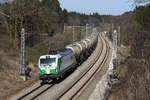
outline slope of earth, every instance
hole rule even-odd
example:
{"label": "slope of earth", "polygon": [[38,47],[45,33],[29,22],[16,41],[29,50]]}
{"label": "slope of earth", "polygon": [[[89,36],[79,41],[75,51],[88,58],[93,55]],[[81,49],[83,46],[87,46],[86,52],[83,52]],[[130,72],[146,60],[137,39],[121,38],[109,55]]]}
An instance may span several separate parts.
{"label": "slope of earth", "polygon": [[[111,93],[109,97],[108,96],[108,100],[149,100],[150,96],[150,69],[149,62],[148,62],[144,59],[140,59],[132,57],[133,56],[129,56],[124,59],[124,60],[122,59],[120,67],[119,76],[119,81],[118,83],[113,85],[113,90],[112,88]],[[122,56],[130,54],[130,52],[125,52],[125,48],[124,50],[122,50],[123,55]]]}
{"label": "slope of earth", "polygon": [[10,49],[9,40],[8,36],[4,35],[0,35],[0,100],[4,100],[8,98],[9,96],[14,94],[15,93],[20,91],[20,90],[25,88],[34,83],[37,79],[37,77],[38,75],[34,73],[37,73],[37,69],[31,66],[30,66],[32,71],[31,72],[31,78],[27,81],[25,82],[20,78],[19,73],[19,66],[20,68],[19,61],[19,56],[17,52],[18,51],[16,51],[11,48]]}

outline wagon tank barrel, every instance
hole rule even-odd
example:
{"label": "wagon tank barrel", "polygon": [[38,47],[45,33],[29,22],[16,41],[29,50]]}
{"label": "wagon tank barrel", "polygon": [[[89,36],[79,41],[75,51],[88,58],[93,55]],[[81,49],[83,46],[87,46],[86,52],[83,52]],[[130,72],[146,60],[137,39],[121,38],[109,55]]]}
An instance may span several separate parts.
{"label": "wagon tank barrel", "polygon": [[41,56],[39,60],[39,65],[38,63],[40,70],[40,79],[43,81],[51,79],[56,79],[62,77],[63,77],[66,72],[75,68],[77,66],[75,65],[80,65],[93,51],[95,47],[97,44],[98,38],[98,34],[97,32],[93,32],[91,35],[86,38],[82,40],[66,46],[65,48],[61,49],[52,49],[48,51],[50,52],[46,55]]}

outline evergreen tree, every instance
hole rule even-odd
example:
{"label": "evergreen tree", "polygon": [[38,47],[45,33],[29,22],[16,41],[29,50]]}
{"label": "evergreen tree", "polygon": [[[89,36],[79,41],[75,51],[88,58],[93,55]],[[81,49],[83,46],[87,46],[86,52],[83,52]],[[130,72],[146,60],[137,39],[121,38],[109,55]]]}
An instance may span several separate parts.
{"label": "evergreen tree", "polygon": [[150,5],[146,6],[142,6],[138,7],[135,11],[135,18],[136,22],[142,26],[143,28],[147,28],[150,27]]}

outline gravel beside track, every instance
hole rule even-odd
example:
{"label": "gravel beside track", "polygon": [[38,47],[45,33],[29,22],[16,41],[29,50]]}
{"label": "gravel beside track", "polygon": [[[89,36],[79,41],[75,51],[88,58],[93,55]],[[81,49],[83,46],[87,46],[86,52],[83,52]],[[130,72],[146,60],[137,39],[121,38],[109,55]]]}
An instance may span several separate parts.
{"label": "gravel beside track", "polygon": [[[99,98],[96,98],[96,97],[92,99],[89,99],[90,95],[93,94],[94,91],[96,87],[99,82],[100,80],[101,82],[101,78],[106,74],[109,67],[109,66],[111,59],[112,55],[111,57],[112,51],[110,48],[110,43],[109,45],[108,40],[106,37],[105,39],[107,42],[106,42],[108,50],[107,56],[104,62],[100,65],[98,66],[100,67],[95,74],[95,76],[94,74],[92,78],[90,78],[90,79],[86,84],[86,86],[85,84],[81,91],[79,91],[77,95],[72,98],[74,100],[89,100],[87,99],[92,100],[99,100]],[[100,96],[101,96],[98,92],[97,94],[94,94]],[[100,89],[99,91],[101,91]]]}
{"label": "gravel beside track", "polygon": [[102,51],[97,53],[98,56],[95,58],[98,58],[95,62],[91,67],[89,71],[82,77],[81,78],[71,89],[67,91],[68,92],[64,94],[60,99],[62,100],[66,100],[73,99],[82,89],[88,82],[96,73],[99,69],[101,69],[102,66],[100,65],[106,60],[103,58],[107,58],[106,53],[107,55],[107,49],[104,41],[102,37],[102,41],[99,42],[102,42],[101,48],[103,48]]}
{"label": "gravel beside track", "polygon": [[[66,91],[67,91],[79,81],[84,74],[85,76],[85,73],[87,73],[97,61],[101,54],[105,55],[106,50],[106,46],[104,47],[103,48],[103,43],[101,39],[103,38],[99,37],[99,39],[96,49],[93,54],[89,57],[90,58],[79,67],[78,68],[77,70],[62,82],[61,83],[56,85],[47,91],[45,91],[47,92],[43,94],[36,98],[36,100],[43,100],[41,99],[49,100],[53,100],[60,99],[60,97],[62,97]],[[102,52],[99,51],[103,50],[102,51]]]}
{"label": "gravel beside track", "polygon": [[40,81],[35,84],[35,85],[31,87],[27,90],[26,90],[10,99],[11,100],[53,100],[60,99],[65,100],[72,99],[73,97],[77,97],[74,95],[78,95],[80,89],[81,91],[83,87],[94,74],[95,73],[97,72],[98,68],[102,69],[99,66],[103,64],[106,60],[108,55],[108,51],[107,53],[108,47],[106,41],[104,40],[104,36],[99,36],[98,42],[97,46],[95,50],[87,60],[80,66],[69,76],[64,80],[61,82],[57,84],[54,84],[40,85]]}

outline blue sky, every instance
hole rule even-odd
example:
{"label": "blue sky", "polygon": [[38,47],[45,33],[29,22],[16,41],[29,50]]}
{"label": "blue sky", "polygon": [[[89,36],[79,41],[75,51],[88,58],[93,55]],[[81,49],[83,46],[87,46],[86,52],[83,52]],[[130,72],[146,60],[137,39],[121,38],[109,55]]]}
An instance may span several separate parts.
{"label": "blue sky", "polygon": [[127,11],[133,10],[135,8],[132,6],[132,2],[131,1],[133,0],[59,0],[62,8],[66,8],[69,11],[75,11],[88,14],[95,12],[98,12],[100,14],[115,15],[119,15]]}

